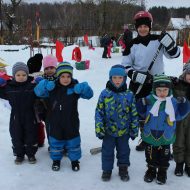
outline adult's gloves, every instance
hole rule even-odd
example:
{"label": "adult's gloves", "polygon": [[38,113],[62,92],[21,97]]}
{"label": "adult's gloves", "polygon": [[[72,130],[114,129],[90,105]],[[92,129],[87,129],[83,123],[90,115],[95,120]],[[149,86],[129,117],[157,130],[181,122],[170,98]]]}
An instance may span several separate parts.
{"label": "adult's gloves", "polygon": [[133,82],[141,84],[145,84],[144,83],[147,77],[147,73],[140,72],[136,71],[133,71],[132,78],[131,78]]}
{"label": "adult's gloves", "polygon": [[171,35],[167,33],[163,33],[162,35],[161,33],[160,39],[160,43],[165,47],[166,51],[170,51],[175,47],[175,43],[174,39],[170,36]]}

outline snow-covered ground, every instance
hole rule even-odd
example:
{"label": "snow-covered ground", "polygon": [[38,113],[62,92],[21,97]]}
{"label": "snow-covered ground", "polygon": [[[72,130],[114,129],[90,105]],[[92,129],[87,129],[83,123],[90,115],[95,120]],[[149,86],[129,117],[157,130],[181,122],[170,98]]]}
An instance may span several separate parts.
{"label": "snow-covered ground", "polygon": [[[128,189],[155,190],[159,190],[163,189],[172,190],[178,189],[182,190],[186,190],[190,188],[190,184],[189,179],[186,175],[182,177],[175,177],[174,172],[175,164],[172,160],[168,173],[168,177],[167,184],[163,186],[159,186],[155,182],[148,184],[143,181],[143,178],[146,168],[144,152],[138,152],[134,149],[138,142],[138,138],[134,141],[130,141],[131,153],[130,157],[131,165],[129,169],[130,181],[128,182],[122,182],[118,176],[118,170],[116,166],[114,167],[112,178],[110,182],[101,182],[101,155],[99,154],[92,156],[89,151],[91,147],[97,147],[101,145],[101,141],[95,137],[94,122],[94,118],[95,108],[99,94],[105,86],[108,79],[108,71],[112,65],[121,63],[122,57],[121,53],[113,54],[111,59],[101,59],[103,48],[97,48],[93,51],[85,47],[81,48],[83,60],[88,59],[90,60],[90,69],[83,71],[74,70],[74,77],[81,81],[88,81],[94,90],[94,97],[90,100],[79,100],[80,130],[82,141],[82,148],[83,154],[80,161],[81,169],[79,172],[72,172],[68,158],[64,157],[62,161],[61,169],[58,173],[51,170],[51,166],[52,162],[49,157],[47,149],[47,140],[45,147],[39,149],[36,156],[37,158],[37,163],[33,165],[29,164],[26,159],[22,165],[15,165],[11,147],[11,141],[9,133],[9,118],[10,110],[4,106],[4,102],[0,99],[0,190],[20,190],[24,189],[31,190],[50,190],[54,189],[59,190],[69,190],[73,189],[82,190],[88,190],[92,189],[97,190],[119,190]],[[28,62],[27,61],[30,55],[29,49],[21,50],[26,46],[0,46],[0,57],[4,59],[9,64],[8,69],[8,73],[11,74],[11,68],[14,63],[18,61]],[[173,60],[164,59],[166,74],[178,76],[182,71],[182,55],[178,58]],[[64,47],[63,54],[64,60],[70,61],[74,67],[74,63],[71,59],[71,56],[74,46]],[[12,52],[2,51],[5,49],[11,49],[20,49],[16,52]],[[42,49],[43,55],[47,55],[51,51],[46,49]]]}

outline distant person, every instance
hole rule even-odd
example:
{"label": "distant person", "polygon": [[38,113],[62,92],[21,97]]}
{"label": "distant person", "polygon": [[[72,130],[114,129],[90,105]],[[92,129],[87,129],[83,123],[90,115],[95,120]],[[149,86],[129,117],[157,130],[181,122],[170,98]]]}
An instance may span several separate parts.
{"label": "distant person", "polygon": [[[132,38],[133,40],[133,35],[132,31],[129,30],[128,25],[126,25],[124,26],[123,41],[124,45],[125,43],[125,48],[130,45]],[[123,55],[125,55],[126,51],[125,52],[124,50]]]}
{"label": "distant person", "polygon": [[133,141],[138,135],[138,115],[136,110],[136,106],[135,99],[132,92],[129,90],[127,90],[126,82],[127,76],[125,72],[125,67],[119,65],[115,65],[111,67],[109,74],[109,80],[106,85],[106,87],[101,93],[99,97],[96,109],[95,116],[95,127],[96,135],[102,142],[102,171],[103,169],[102,178],[103,181],[109,181],[111,178],[112,172],[114,165],[114,159],[115,155],[114,153],[115,147],[117,152],[117,165],[119,168],[119,175],[122,181],[129,181],[128,167],[130,166],[130,159],[129,161],[130,153],[129,141],[130,137]]}
{"label": "distant person", "polygon": [[100,43],[101,41],[101,47],[103,47],[104,48],[102,56],[102,58],[109,58],[107,57],[108,51],[108,45],[110,44],[110,40],[111,40],[108,34],[106,32],[102,37]]}
{"label": "distant person", "polygon": [[148,183],[152,182],[156,177],[156,182],[159,184],[165,184],[167,179],[167,171],[169,167],[170,153],[170,144],[173,144],[175,142],[176,134],[176,121],[179,121],[185,118],[190,111],[190,103],[184,98],[180,97],[174,98],[172,92],[172,83],[169,77],[162,75],[156,75],[153,80],[153,84],[152,93],[148,96],[144,98],[138,100],[137,105],[137,109],[140,115],[145,119],[145,123],[143,128],[142,135],[143,142],[146,144],[145,153],[146,160],[148,168],[144,176],[144,181]]}
{"label": "distant person", "polygon": [[[160,35],[154,35],[150,33],[152,26],[153,20],[152,16],[149,12],[145,11],[139,11],[134,17],[135,25],[138,35],[136,38],[132,39],[131,43],[126,48],[124,54],[123,60],[121,64],[125,67],[129,77],[131,79],[130,83],[129,88],[135,95],[136,99],[140,98],[145,97],[150,94],[152,87],[152,78],[154,75],[163,74],[164,72],[164,68],[163,55],[170,59],[174,58],[179,57],[180,53],[180,48],[176,46],[174,39],[167,33],[163,33]],[[147,73],[149,67],[157,51],[160,44],[162,44],[162,47],[156,59],[154,64],[149,72]],[[143,151],[145,148],[143,141],[136,147],[136,151]],[[142,87],[138,93],[137,92],[141,86]]]}

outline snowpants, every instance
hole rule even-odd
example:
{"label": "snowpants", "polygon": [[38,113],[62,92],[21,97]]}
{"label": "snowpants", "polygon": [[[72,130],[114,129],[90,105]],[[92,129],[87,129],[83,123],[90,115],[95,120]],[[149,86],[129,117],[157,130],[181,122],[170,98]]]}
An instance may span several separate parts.
{"label": "snowpants", "polygon": [[102,147],[102,170],[105,171],[110,171],[113,169],[114,163],[114,156],[115,158],[114,151],[116,146],[117,156],[116,154],[117,162],[117,166],[130,166],[129,155],[130,157],[130,150],[128,142],[129,140],[129,135],[124,135],[120,137],[115,137],[108,135],[107,135],[103,138]]}
{"label": "snowpants", "polygon": [[146,142],[145,154],[146,160],[148,167],[151,166],[151,167],[166,168],[166,169],[168,168],[170,164],[169,165],[170,155],[170,145],[164,145],[157,147],[159,146],[154,146],[147,143]]}
{"label": "snowpants", "polygon": [[104,46],[104,50],[103,53],[102,58],[107,58],[107,54],[108,50],[107,46]]}
{"label": "snowpants", "polygon": [[176,163],[180,163],[184,162],[189,168],[190,166],[190,113],[186,118],[181,121],[179,121],[177,122],[176,133],[176,140],[173,145],[173,151],[174,159]]}
{"label": "snowpants", "polygon": [[69,140],[58,140],[50,136],[49,135],[50,152],[50,156],[52,160],[61,160],[63,156],[63,150],[66,149],[68,154],[68,159],[69,157],[70,161],[75,161],[80,159],[81,157],[81,148],[80,143],[81,141],[80,136],[74,138]]}
{"label": "snowpants", "polygon": [[15,156],[24,157],[25,153],[28,157],[34,156],[36,154],[38,147],[38,132],[37,123],[28,122],[26,123],[21,124],[18,120],[19,119],[13,120],[15,119],[11,119],[10,124],[10,134],[12,139],[13,149],[13,153]]}

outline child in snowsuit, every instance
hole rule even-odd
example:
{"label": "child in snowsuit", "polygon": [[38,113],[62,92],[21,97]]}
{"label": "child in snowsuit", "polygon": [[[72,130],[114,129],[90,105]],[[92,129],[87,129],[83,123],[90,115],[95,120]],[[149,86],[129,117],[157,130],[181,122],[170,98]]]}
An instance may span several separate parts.
{"label": "child in snowsuit", "polygon": [[35,155],[37,151],[38,146],[37,139],[37,122],[35,117],[34,108],[34,104],[36,97],[34,92],[34,88],[35,84],[32,84],[28,79],[28,75],[29,73],[27,65],[21,62],[17,62],[17,63],[13,65],[12,72],[13,79],[11,81],[7,81],[7,84],[4,79],[0,78],[0,86],[2,86],[0,89],[0,98],[8,100],[11,106],[10,127],[10,133],[12,140],[13,147],[13,152],[16,157],[15,163],[20,164],[23,162],[25,154],[26,154],[30,163],[35,163],[36,161]]}
{"label": "child in snowsuit", "polygon": [[73,171],[77,171],[80,169],[79,164],[79,159],[81,158],[80,135],[79,130],[78,105],[78,101],[80,97],[85,99],[89,99],[93,96],[93,92],[87,82],[80,83],[79,84],[77,80],[73,79],[73,67],[67,62],[63,62],[58,65],[56,72],[57,76],[57,81],[53,81],[43,80],[37,85],[35,89],[35,93],[40,97],[48,97],[48,102],[50,106],[50,112],[48,117],[49,123],[49,136],[50,152],[50,156],[53,161],[52,170],[57,171],[60,169],[60,163],[63,156],[63,149],[67,148],[68,154],[68,158],[70,159],[72,168]]}
{"label": "child in snowsuit", "polygon": [[[185,171],[190,178],[190,114],[188,114],[182,121],[178,121],[176,125],[176,140],[173,145],[173,153],[174,159],[176,163],[175,174],[177,176],[182,176],[184,171],[184,163],[185,165]],[[185,64],[183,69],[183,73],[179,78],[178,80],[175,80],[173,84],[174,84],[173,91],[175,97],[184,97],[190,100],[190,63],[186,64]]]}
{"label": "child in snowsuit", "polygon": [[[167,33],[162,33],[159,35],[151,34],[151,30],[153,22],[153,19],[151,13],[144,11],[139,11],[134,17],[135,27],[138,34],[136,38],[132,39],[129,45],[128,45],[123,53],[124,57],[122,63],[126,68],[127,73],[129,78],[131,79],[130,83],[129,88],[135,95],[136,99],[142,98],[147,96],[150,94],[152,87],[152,78],[154,75],[163,74],[164,72],[164,67],[163,56],[169,59],[177,58],[180,54],[180,48],[176,44],[173,38]],[[162,45],[157,57],[152,67],[149,72],[147,72],[150,65],[157,51],[160,44]],[[144,151],[145,145],[143,141],[135,147],[137,151]],[[142,86],[141,90],[139,86]]]}
{"label": "child in snowsuit", "polygon": [[[31,56],[27,62],[27,64],[29,71],[29,77],[31,80],[31,81],[35,82],[36,78],[41,77],[43,74],[43,72],[41,71],[43,55],[40,53],[36,53],[32,58]],[[44,114],[44,107],[42,102],[38,99],[35,104],[35,111],[38,124],[38,147],[42,147],[44,146],[45,136],[45,129],[44,131],[45,126],[43,122],[43,118],[40,116]]]}
{"label": "child in snowsuit", "polygon": [[119,168],[119,175],[122,181],[129,181],[128,168],[130,166],[129,155],[130,157],[129,138],[133,140],[138,136],[138,115],[136,110],[135,99],[132,92],[129,90],[127,90],[126,79],[127,77],[125,72],[125,68],[121,65],[116,65],[111,68],[109,75],[109,80],[107,83],[106,88],[101,93],[97,105],[95,115],[95,127],[96,135],[98,138],[103,140],[102,145],[102,171],[103,169],[102,178],[103,181],[108,181],[110,180],[114,163],[114,152],[115,146],[117,151],[117,164]]}
{"label": "child in snowsuit", "polygon": [[176,121],[182,120],[186,116],[190,110],[190,106],[189,102],[182,98],[177,98],[177,99],[173,97],[171,88],[172,84],[170,78],[164,75],[158,75],[154,76],[152,94],[151,94],[145,98],[140,99],[137,103],[137,108],[140,115],[145,118],[145,123],[142,134],[142,139],[146,144],[145,151],[145,155],[148,169],[145,174],[144,179],[145,182],[152,182],[156,178],[158,184],[165,184],[167,177],[167,170],[169,166],[170,154],[170,145],[175,141],[176,135]]}

